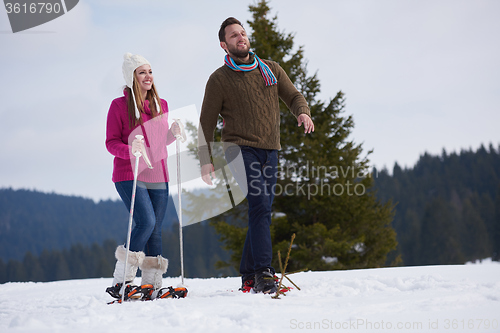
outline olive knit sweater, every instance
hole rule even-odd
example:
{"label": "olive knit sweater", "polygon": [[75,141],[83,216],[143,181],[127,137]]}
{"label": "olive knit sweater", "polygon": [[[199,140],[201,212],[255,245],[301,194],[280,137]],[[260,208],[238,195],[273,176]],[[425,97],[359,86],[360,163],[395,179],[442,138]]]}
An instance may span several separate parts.
{"label": "olive knit sweater", "polygon": [[[214,132],[219,114],[224,118],[224,126],[222,130],[222,141],[240,145],[245,145],[263,149],[280,149],[280,118],[279,99],[280,97],[296,117],[304,113],[310,116],[310,110],[304,97],[294,86],[285,72],[278,63],[267,60],[263,60],[270,68],[278,80],[276,85],[266,86],[262,74],[258,68],[248,72],[241,72],[235,71],[225,65],[217,69],[210,77],[207,83],[200,117],[199,140],[199,151],[200,165],[210,164],[210,147],[206,144],[214,141]],[[253,57],[249,60],[253,62]]]}

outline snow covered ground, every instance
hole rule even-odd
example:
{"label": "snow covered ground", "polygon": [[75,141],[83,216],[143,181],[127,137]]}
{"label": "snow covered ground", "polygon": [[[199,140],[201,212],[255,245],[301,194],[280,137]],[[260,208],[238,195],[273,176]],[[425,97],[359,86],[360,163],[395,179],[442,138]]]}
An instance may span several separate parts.
{"label": "snow covered ground", "polygon": [[[280,299],[272,299],[269,295],[255,294],[243,294],[236,291],[240,283],[240,278],[185,279],[190,291],[186,299],[172,299],[109,305],[105,304],[112,298],[103,291],[112,282],[109,278],[65,281],[46,283],[9,283],[0,285],[0,332],[154,332],[324,332],[500,332],[500,263],[484,261],[480,263],[456,266],[432,266],[301,273],[290,276],[302,290],[295,289]],[[181,278],[165,278],[163,284],[177,286]]]}

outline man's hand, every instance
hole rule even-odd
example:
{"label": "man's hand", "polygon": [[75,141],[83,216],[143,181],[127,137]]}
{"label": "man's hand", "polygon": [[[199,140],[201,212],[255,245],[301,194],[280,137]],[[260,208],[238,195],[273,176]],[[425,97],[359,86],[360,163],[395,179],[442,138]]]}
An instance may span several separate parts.
{"label": "man's hand", "polygon": [[314,124],[312,120],[308,115],[304,114],[300,114],[297,119],[298,120],[298,124],[299,128],[303,123],[304,125],[304,133],[309,133],[314,132]]}
{"label": "man's hand", "polygon": [[209,185],[213,185],[212,180],[212,178],[215,179],[215,175],[214,168],[212,164],[206,164],[201,167],[201,171],[202,179],[205,183]]}

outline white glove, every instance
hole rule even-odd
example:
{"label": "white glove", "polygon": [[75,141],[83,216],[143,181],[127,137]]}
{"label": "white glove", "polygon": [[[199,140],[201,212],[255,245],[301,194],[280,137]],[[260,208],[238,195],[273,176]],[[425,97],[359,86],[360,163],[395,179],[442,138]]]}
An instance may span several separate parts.
{"label": "white glove", "polygon": [[135,156],[138,151],[142,156],[142,152],[144,147],[144,143],[143,139],[137,139],[136,137],[132,143],[132,155],[134,155]]}
{"label": "white glove", "polygon": [[144,144],[143,136],[141,135],[136,135],[136,139],[132,142],[132,154],[138,158],[142,155],[142,156],[148,167],[148,168],[152,169],[153,168],[151,163],[146,153],[146,150]]}
{"label": "white glove", "polygon": [[173,133],[177,140],[181,140],[179,141],[184,142],[187,140],[186,132],[185,134],[184,126],[180,119],[176,118],[177,119],[174,119],[176,125],[180,128],[178,128],[180,131],[173,132]]}

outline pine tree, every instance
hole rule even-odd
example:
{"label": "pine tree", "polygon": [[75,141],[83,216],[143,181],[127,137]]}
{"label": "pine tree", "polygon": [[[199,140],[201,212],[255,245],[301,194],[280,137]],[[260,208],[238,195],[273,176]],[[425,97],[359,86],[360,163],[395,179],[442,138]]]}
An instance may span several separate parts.
{"label": "pine tree", "polygon": [[419,262],[416,263],[421,265],[426,264],[437,265],[450,264],[460,264],[464,262],[464,256],[460,245],[459,236],[459,230],[458,226],[459,216],[450,203],[439,197],[429,202],[426,207],[421,230],[420,249]]}
{"label": "pine tree", "polygon": [[376,180],[376,186],[380,199],[385,200],[392,198],[397,204],[393,224],[398,236],[399,250],[405,265],[440,264],[460,263],[489,257],[498,258],[498,242],[500,231],[500,186],[500,155],[491,143],[488,150],[482,145],[477,151],[463,150],[458,154],[454,152],[448,154],[444,149],[440,156],[433,156],[427,153],[423,154],[415,166],[404,170],[396,164],[393,170],[393,175],[389,176],[386,170],[382,170]]}
{"label": "pine tree", "polygon": [[7,266],[1,258],[0,259],[0,284],[8,281],[7,276],[7,270],[6,268]]}
{"label": "pine tree", "polygon": [[497,188],[496,198],[495,203],[495,208],[492,232],[492,238],[491,236],[493,247],[493,254],[492,256],[494,260],[500,261],[500,184]]}
{"label": "pine tree", "polygon": [[26,282],[28,281],[26,271],[24,266],[21,262],[13,260],[9,260],[7,264],[6,270],[7,274],[7,281],[15,281]]}
{"label": "pine tree", "polygon": [[461,233],[463,237],[461,242],[464,255],[466,260],[473,260],[478,258],[485,258],[491,255],[492,251],[492,247],[490,245],[490,241],[486,226],[477,208],[481,202],[476,193],[463,202],[462,218],[464,227],[465,230]]}
{"label": "pine tree", "polygon": [[27,281],[43,281],[44,279],[44,273],[39,261],[38,260],[31,252],[28,252],[25,256],[23,260],[23,265],[25,268]]}
{"label": "pine tree", "polygon": [[[316,96],[320,91],[320,84],[316,74],[309,76],[307,70],[302,47],[294,51],[293,35],[279,32],[277,26],[277,17],[268,18],[270,11],[267,1],[263,0],[249,7],[254,19],[248,22],[253,31],[250,39],[252,47],[259,57],[276,61],[281,65],[308,102],[315,125],[315,133],[305,136],[302,127],[297,127],[297,121],[281,101],[281,150],[279,154],[279,176],[273,210],[280,213],[273,219],[272,232],[274,251],[280,250],[284,254],[292,234],[296,234],[295,246],[289,265],[290,270],[305,268],[316,270],[339,269],[384,266],[388,253],[395,249],[397,244],[395,232],[390,225],[392,217],[392,206],[390,202],[383,205],[376,199],[367,157],[362,157],[362,147],[349,139],[354,125],[353,117],[344,115],[345,101],[342,91],[327,103],[317,100]],[[232,251],[232,263],[237,267],[244,243],[246,218],[240,219],[246,212],[245,204],[241,204],[214,223],[226,248]],[[278,267],[275,255],[274,267]]]}

